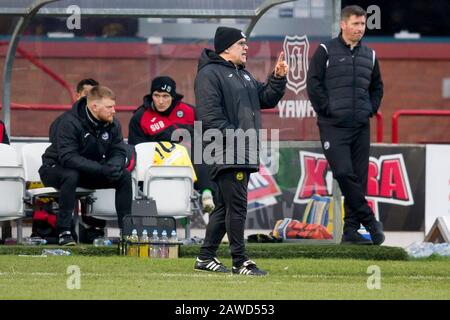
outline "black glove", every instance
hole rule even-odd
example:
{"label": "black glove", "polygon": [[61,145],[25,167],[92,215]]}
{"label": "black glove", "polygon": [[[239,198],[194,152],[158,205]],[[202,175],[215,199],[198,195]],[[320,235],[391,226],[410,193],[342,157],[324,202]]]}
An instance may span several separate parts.
{"label": "black glove", "polygon": [[106,164],[104,165],[103,165],[101,170],[103,175],[109,180],[111,181],[115,181],[119,179],[122,173],[122,168],[119,166]]}

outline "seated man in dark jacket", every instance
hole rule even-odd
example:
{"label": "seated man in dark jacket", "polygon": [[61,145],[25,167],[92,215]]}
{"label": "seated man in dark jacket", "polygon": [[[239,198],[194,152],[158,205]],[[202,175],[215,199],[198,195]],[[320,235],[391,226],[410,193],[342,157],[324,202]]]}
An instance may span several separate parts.
{"label": "seated man in dark jacket", "polygon": [[132,187],[130,173],[125,169],[126,163],[126,154],[120,125],[118,120],[114,119],[115,95],[109,88],[102,86],[95,86],[89,92],[87,96],[80,99],[74,104],[71,110],[65,113],[51,132],[50,139],[51,144],[42,156],[43,164],[39,171],[41,179],[45,186],[60,189],[59,207],[57,225],[60,245],[75,245],[70,231],[71,217],[76,204],[75,191],[77,187],[96,189],[114,188],[116,191],[115,198],[116,210],[118,215],[119,227],[122,227],[122,217],[131,213]]}

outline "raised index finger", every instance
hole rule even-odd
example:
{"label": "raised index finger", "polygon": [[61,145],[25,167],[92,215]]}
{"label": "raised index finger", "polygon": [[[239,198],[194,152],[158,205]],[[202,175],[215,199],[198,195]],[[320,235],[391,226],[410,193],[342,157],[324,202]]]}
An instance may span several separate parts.
{"label": "raised index finger", "polygon": [[284,51],[281,51],[279,57],[278,58],[278,62],[280,62],[284,61],[284,57],[285,57]]}

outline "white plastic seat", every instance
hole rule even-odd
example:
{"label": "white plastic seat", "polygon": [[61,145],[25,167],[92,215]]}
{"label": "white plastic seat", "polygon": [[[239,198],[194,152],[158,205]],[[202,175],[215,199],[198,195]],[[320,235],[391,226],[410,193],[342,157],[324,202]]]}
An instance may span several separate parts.
{"label": "white plastic seat", "polygon": [[[21,150],[23,169],[24,167],[24,175],[25,181],[30,182],[37,182],[41,181],[40,176],[38,171],[42,163],[42,156],[45,151],[51,143],[30,143],[24,145]],[[41,188],[28,189],[27,193],[31,198],[33,202],[36,197],[56,197],[59,195],[59,191],[57,189],[50,187],[43,187]],[[77,197],[81,197],[86,196],[94,192],[93,190],[82,188],[76,188]]]}
{"label": "white plastic seat", "polygon": [[[42,182],[38,171],[42,164],[42,156],[50,144],[51,143],[30,143],[24,145],[21,150],[22,163],[24,170],[24,177],[26,182]],[[58,198],[60,194],[58,189],[50,187],[42,187],[40,188],[34,188],[26,190],[28,202],[27,203],[33,210],[37,198]],[[81,188],[76,188],[76,199],[88,198],[94,191],[89,189]],[[78,235],[78,216],[74,215],[75,223],[75,230]]]}
{"label": "white plastic seat", "polygon": [[188,166],[158,166],[160,165],[150,167],[145,176],[144,183],[144,193],[146,196],[155,200],[157,207],[158,215],[165,216],[183,217],[192,215],[191,208],[191,198],[193,195],[193,183],[192,168]]}
{"label": "white plastic seat", "polygon": [[98,189],[91,195],[94,199],[91,210],[88,215],[98,219],[107,220],[117,220],[117,215],[115,205],[115,189]]}
{"label": "white plastic seat", "polygon": [[146,173],[153,164],[154,153],[157,143],[155,142],[147,142],[145,143],[140,143],[135,146],[136,154],[136,166],[132,172],[133,188],[137,188],[135,189],[134,194],[138,195],[138,183],[145,180]]}
{"label": "white plastic seat", "polygon": [[22,219],[25,214],[24,209],[25,187],[24,173],[23,169],[19,164],[19,159],[16,151],[12,146],[5,144],[0,144],[0,221],[4,221],[15,220],[17,227],[17,239],[19,243],[22,241]]}
{"label": "white plastic seat", "polygon": [[191,209],[191,202],[193,195],[193,183],[192,168],[189,166],[162,166],[159,165],[150,167],[145,176],[144,183],[144,193],[147,198],[155,199],[158,216],[171,216],[177,219],[185,219],[185,239],[190,238],[190,218],[192,214]]}
{"label": "white plastic seat", "polygon": [[186,238],[190,238],[189,219],[192,214],[191,207],[191,201],[193,194],[193,174],[191,166],[175,166],[153,165],[154,152],[157,142],[149,142],[136,145],[136,154],[137,152],[136,166],[132,173],[132,175],[135,198],[140,196],[136,190],[140,190],[139,184],[143,185],[142,190],[144,197],[155,199],[158,216],[172,216],[177,219],[182,218],[186,218],[186,227],[185,232]]}
{"label": "white plastic seat", "polygon": [[22,218],[24,215],[24,209],[23,200],[25,196],[25,188],[24,173],[23,169],[19,164],[17,153],[12,146],[5,144],[0,144],[0,217],[0,221],[13,220]]}

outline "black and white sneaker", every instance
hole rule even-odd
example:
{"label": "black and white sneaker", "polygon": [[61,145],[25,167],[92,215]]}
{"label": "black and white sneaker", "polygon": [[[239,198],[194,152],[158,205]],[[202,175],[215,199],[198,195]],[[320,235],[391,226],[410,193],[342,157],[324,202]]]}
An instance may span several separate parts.
{"label": "black and white sneaker", "polygon": [[195,271],[205,271],[223,273],[229,273],[230,271],[216,258],[202,260],[197,257],[196,260],[194,268]]}
{"label": "black and white sneaker", "polygon": [[257,276],[263,276],[267,275],[267,272],[262,270],[257,267],[255,262],[251,260],[247,260],[239,267],[234,267],[233,265],[232,272],[234,274],[246,275]]}
{"label": "black and white sneaker", "polygon": [[64,246],[75,246],[76,244],[76,243],[72,236],[70,231],[63,231],[59,236],[59,245]]}

